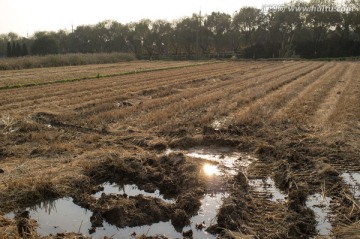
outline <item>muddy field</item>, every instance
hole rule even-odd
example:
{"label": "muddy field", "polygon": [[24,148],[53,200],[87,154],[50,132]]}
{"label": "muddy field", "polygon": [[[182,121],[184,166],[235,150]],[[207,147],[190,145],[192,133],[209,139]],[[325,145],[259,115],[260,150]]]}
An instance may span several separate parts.
{"label": "muddy field", "polygon": [[[84,80],[50,84],[59,80],[71,78],[73,68],[33,69],[31,81],[49,82],[45,85],[0,90],[0,238],[229,238],[360,238],[360,62],[344,62],[288,61],[284,62],[262,62],[156,63],[132,62],[125,65],[108,65],[92,71],[86,66],[76,68],[76,77]],[[1,84],[6,86],[26,82],[26,71],[0,72]],[[85,80],[95,73],[103,76]],[[113,73],[135,71],[125,75]],[[142,67],[154,70],[141,72]]]}

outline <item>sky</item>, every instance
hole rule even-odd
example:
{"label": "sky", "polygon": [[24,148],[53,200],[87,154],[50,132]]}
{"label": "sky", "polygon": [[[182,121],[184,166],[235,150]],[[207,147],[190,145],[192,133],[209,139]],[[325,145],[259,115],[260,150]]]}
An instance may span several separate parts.
{"label": "sky", "polygon": [[214,11],[218,11],[227,13],[231,15],[242,7],[249,6],[261,8],[263,4],[279,4],[284,3],[284,0],[273,0],[269,1],[263,0],[181,0],[174,1],[170,0],[129,0],[125,1],[117,0],[60,0],[0,0],[0,34],[14,32],[24,37],[31,36],[37,31],[57,31],[61,29],[70,31],[74,27],[81,25],[95,24],[101,21],[108,20],[114,20],[123,23],[135,22],[142,19],[147,18],[153,20],[162,19],[171,21],[197,13],[201,10],[202,14],[209,14]]}

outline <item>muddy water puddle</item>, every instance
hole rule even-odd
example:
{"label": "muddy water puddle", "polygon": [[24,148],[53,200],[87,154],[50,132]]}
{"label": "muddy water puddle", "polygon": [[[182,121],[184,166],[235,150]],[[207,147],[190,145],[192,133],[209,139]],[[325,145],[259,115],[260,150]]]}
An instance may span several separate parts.
{"label": "muddy water puddle", "polygon": [[354,172],[346,172],[348,173],[343,173],[341,176],[346,184],[348,185],[350,190],[353,194],[356,199],[359,200],[360,200],[360,173]]}
{"label": "muddy water puddle", "polygon": [[[170,221],[156,223],[149,225],[134,227],[119,228],[104,221],[102,227],[98,227],[94,233],[90,234],[89,230],[92,226],[90,219],[94,212],[85,209],[73,203],[72,198],[64,198],[42,203],[27,209],[30,213],[30,217],[38,221],[39,226],[37,229],[39,235],[46,235],[67,232],[78,232],[96,238],[102,238],[105,236],[116,238],[130,238],[131,236],[144,234],[150,236],[161,235],[172,238],[183,238],[183,232],[191,230],[194,238],[216,238],[216,236],[206,232],[206,228],[216,223],[216,218],[218,210],[221,206],[224,199],[228,196],[227,189],[224,183],[226,176],[231,176],[236,174],[238,169],[244,171],[257,159],[249,155],[232,151],[228,148],[194,148],[187,150],[167,150],[165,154],[177,153],[181,152],[188,157],[201,160],[202,169],[205,174],[206,188],[207,189],[201,201],[200,209],[197,214],[191,217],[190,221],[190,225],[180,229],[173,226]],[[103,190],[91,195],[98,200],[103,193],[120,195],[135,196],[141,194],[149,197],[158,198],[168,203],[175,204],[177,200],[165,198],[157,189],[152,193],[141,190],[136,184],[126,184],[122,185],[106,182],[102,186]],[[249,183],[256,191],[272,196],[268,199],[278,202],[284,202],[285,196],[275,186],[274,182],[269,178],[265,180],[251,179]],[[7,215],[10,217],[15,215]]]}
{"label": "muddy water puddle", "polygon": [[[45,201],[32,207],[26,208],[31,218],[37,221],[38,225],[37,231],[39,235],[46,235],[59,233],[66,232],[79,232],[85,235],[89,235],[88,229],[91,228],[90,216],[92,215],[92,212],[81,207],[73,203],[72,198],[61,198],[61,199]],[[113,227],[105,223],[104,225],[109,232]],[[6,215],[9,218],[14,218],[15,214],[11,213]]]}
{"label": "muddy water puddle", "polygon": [[[207,160],[216,163],[216,165],[213,165],[205,163],[203,167],[204,172],[209,175],[222,175],[226,174],[235,175],[240,168],[245,174],[248,167],[258,159],[250,155],[238,152],[234,152],[226,148],[218,148],[214,149],[204,148],[194,148],[187,151],[182,151],[185,155],[189,157]],[[277,202],[284,203],[287,195],[283,193],[275,186],[275,182],[270,178],[264,179],[253,179],[249,180],[249,185],[253,188],[255,192],[261,194],[266,197],[270,200]],[[172,150],[168,150],[167,153],[176,152]]]}
{"label": "muddy water puddle", "polygon": [[314,211],[316,221],[317,221],[316,229],[318,233],[318,235],[323,236],[329,236],[331,233],[332,226],[330,220],[329,222],[330,204],[331,198],[322,195],[317,193],[308,197],[306,204],[307,207]]}
{"label": "muddy water puddle", "polygon": [[287,195],[283,193],[275,186],[275,182],[270,178],[266,178],[268,179],[253,179],[249,180],[249,184],[253,189],[254,187],[255,192],[263,195],[269,199],[270,200],[276,202],[284,203],[287,197]]}
{"label": "muddy water puddle", "polygon": [[[131,236],[144,234],[149,236],[152,235],[163,235],[172,238],[183,238],[182,232],[185,231],[192,230],[193,234],[193,238],[216,238],[216,236],[209,233],[204,230],[207,227],[215,223],[215,221],[217,210],[221,205],[221,203],[226,194],[220,193],[211,195],[209,194],[205,195],[201,202],[201,207],[197,215],[193,216],[191,219],[191,224],[181,230],[177,230],[172,226],[171,221],[155,223],[150,225],[135,227],[118,228],[106,222],[103,223],[103,227],[96,228],[96,232],[91,234],[89,232],[91,225],[90,219],[92,212],[81,207],[73,203],[71,198],[64,198],[52,201],[48,201],[26,209],[30,212],[30,217],[38,222],[39,226],[37,229],[38,234],[43,236],[53,234],[67,232],[78,232],[94,238],[102,238],[105,236],[117,238],[130,238]],[[5,215],[10,218],[14,218],[14,213]],[[197,229],[197,225],[204,225],[204,229]]]}
{"label": "muddy water puddle", "polygon": [[[135,227],[118,228],[105,222],[103,223],[103,227],[96,228],[96,232],[92,234],[88,233],[91,226],[90,218],[93,213],[73,203],[71,198],[64,198],[52,201],[44,202],[33,207],[27,208],[30,213],[31,218],[37,220],[38,224],[40,225],[37,230],[39,235],[46,235],[67,232],[79,232],[85,235],[95,238],[102,238],[105,236],[116,238],[131,238],[131,236],[144,234],[149,236],[152,235],[162,235],[173,238],[183,238],[182,231],[192,230],[193,232],[193,238],[216,238],[216,236],[208,233],[203,229],[196,229],[196,225],[202,224],[206,227],[214,223],[214,220],[216,216],[216,209],[220,207],[222,199],[227,195],[219,193],[220,194],[207,195],[201,200],[202,206],[197,215],[193,216],[191,219],[191,225],[186,227],[181,231],[177,231],[172,225],[170,221],[166,222],[161,222],[150,225]],[[10,218],[14,218],[14,213],[6,215]]]}
{"label": "muddy water puddle", "polygon": [[[172,238],[183,238],[182,233],[191,230],[193,234],[193,238],[216,238],[216,236],[205,231],[205,229],[216,222],[217,209],[221,206],[223,199],[228,195],[222,192],[220,193],[205,194],[201,202],[201,207],[197,214],[190,219],[190,225],[180,229],[174,228],[170,221],[155,223],[151,225],[147,225],[136,227],[119,228],[110,224],[105,221],[103,223],[103,227],[97,227],[95,232],[90,234],[89,230],[92,226],[90,219],[93,213],[75,204],[71,198],[65,198],[44,202],[25,209],[30,212],[30,218],[37,220],[39,226],[37,229],[38,234],[42,236],[66,232],[78,232],[94,238],[103,238],[106,236],[116,238],[130,238],[131,236],[144,234],[149,236],[152,235],[161,235]],[[99,199],[102,193],[109,194],[126,194],[129,196],[135,196],[142,194],[145,196],[155,197],[170,203],[175,203],[175,199],[165,199],[157,190],[153,193],[148,193],[139,189],[135,184],[119,185],[107,182],[102,185],[104,189],[92,196]],[[6,215],[9,218],[14,218],[15,213],[10,213]],[[198,229],[199,225],[203,227]]]}
{"label": "muddy water puddle", "polygon": [[[217,164],[211,168],[208,164],[204,164],[204,171],[209,172],[213,171],[216,175],[224,174],[228,174],[232,175],[236,174],[236,169],[241,168],[245,169],[258,159],[250,155],[243,153],[231,151],[231,148],[222,147],[212,148],[192,148],[188,150],[167,149],[165,154],[175,153],[179,153],[179,152],[183,153],[187,156],[192,158],[206,160]],[[217,168],[217,170],[214,169]]]}

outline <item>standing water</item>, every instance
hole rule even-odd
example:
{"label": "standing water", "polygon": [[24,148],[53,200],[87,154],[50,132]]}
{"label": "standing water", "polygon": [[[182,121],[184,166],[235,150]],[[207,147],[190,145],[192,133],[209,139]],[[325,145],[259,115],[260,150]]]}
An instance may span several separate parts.
{"label": "standing water", "polygon": [[317,222],[316,228],[318,232],[318,235],[322,236],[326,236],[330,235],[332,227],[330,222],[329,220],[330,202],[331,198],[322,196],[322,195],[317,193],[309,197],[305,205],[314,211]]}
{"label": "standing water", "polygon": [[[30,217],[38,221],[39,226],[37,229],[38,234],[43,236],[53,234],[67,232],[78,232],[94,238],[102,238],[105,236],[116,238],[128,238],[132,235],[139,235],[144,234],[148,236],[160,235],[172,238],[183,238],[182,233],[187,231],[192,230],[193,234],[193,238],[209,238],[213,239],[217,237],[204,230],[211,225],[216,223],[216,218],[217,212],[227,194],[226,188],[218,187],[220,181],[222,185],[224,176],[229,175],[234,175],[236,172],[236,167],[247,167],[257,159],[245,154],[231,152],[229,148],[206,149],[195,148],[190,150],[182,152],[189,157],[196,159],[200,159],[205,161],[202,166],[203,173],[205,174],[208,187],[207,192],[201,201],[201,207],[197,214],[190,219],[190,225],[178,231],[172,226],[171,221],[155,223],[151,225],[132,227],[118,228],[105,222],[104,220],[103,227],[98,227],[94,233],[90,234],[89,230],[92,226],[90,220],[92,212],[74,204],[71,198],[65,198],[43,202],[33,207],[27,208],[30,213]],[[154,193],[150,193],[140,190],[135,184],[119,185],[107,182],[102,185],[104,190],[92,195],[96,199],[100,198],[102,193],[109,194],[126,194],[129,196],[136,196],[140,194],[146,196],[158,198],[168,203],[175,203],[175,199],[167,199],[163,197],[157,189]],[[167,153],[176,152],[168,149]],[[214,187],[213,182],[217,182]],[[10,213],[8,216],[13,217]]]}

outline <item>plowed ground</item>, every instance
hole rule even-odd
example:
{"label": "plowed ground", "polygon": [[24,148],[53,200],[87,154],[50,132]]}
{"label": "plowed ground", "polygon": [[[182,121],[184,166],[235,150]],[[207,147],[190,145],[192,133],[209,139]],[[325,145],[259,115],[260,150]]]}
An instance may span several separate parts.
{"label": "plowed ground", "polygon": [[[242,173],[230,180],[230,193],[219,212],[217,224],[213,229],[220,234],[232,232],[257,238],[308,238],[316,236],[314,214],[305,207],[306,197],[317,192],[330,197],[331,221],[333,228],[332,238],[349,238],[348,229],[359,231],[360,205],[348,186],[341,178],[341,172],[360,172],[360,62],[289,62],[215,62],[197,65],[187,63],[185,67],[126,75],[110,76],[116,70],[110,67],[108,77],[13,89],[0,90],[0,167],[4,172],[0,174],[0,239],[2,230],[8,232],[20,222],[1,218],[2,214],[46,198],[81,195],[106,178],[107,170],[105,163],[119,168],[122,161],[122,173],[128,177],[136,177],[136,173],[127,174],[125,162],[138,160],[142,165],[138,175],[149,175],[146,180],[135,179],[139,184],[152,183],[161,189],[163,194],[170,193],[182,196],[191,189],[203,186],[178,180],[180,175],[185,180],[187,172],[194,182],[193,168],[185,164],[196,164],[189,159],[180,169],[173,165],[163,171],[167,178],[153,179],[149,158],[159,163],[158,168],[162,168],[159,154],[168,147],[189,148],[195,146],[224,146],[256,155],[260,160],[250,166],[244,181]],[[246,178],[273,178],[276,184],[289,197],[285,203],[275,203],[249,189]],[[56,81],[69,77],[61,75],[67,68],[55,69],[48,71],[55,75]],[[128,69],[137,69],[135,62],[127,64]],[[7,75],[8,80],[17,83],[21,80]],[[167,192],[169,187],[178,187],[174,192]],[[0,80],[1,85],[9,85],[13,83]],[[219,127],[214,127],[214,122],[221,122]],[[51,75],[47,75],[46,81],[51,81]],[[32,69],[34,75],[41,74]],[[13,73],[20,76],[22,71]]]}

